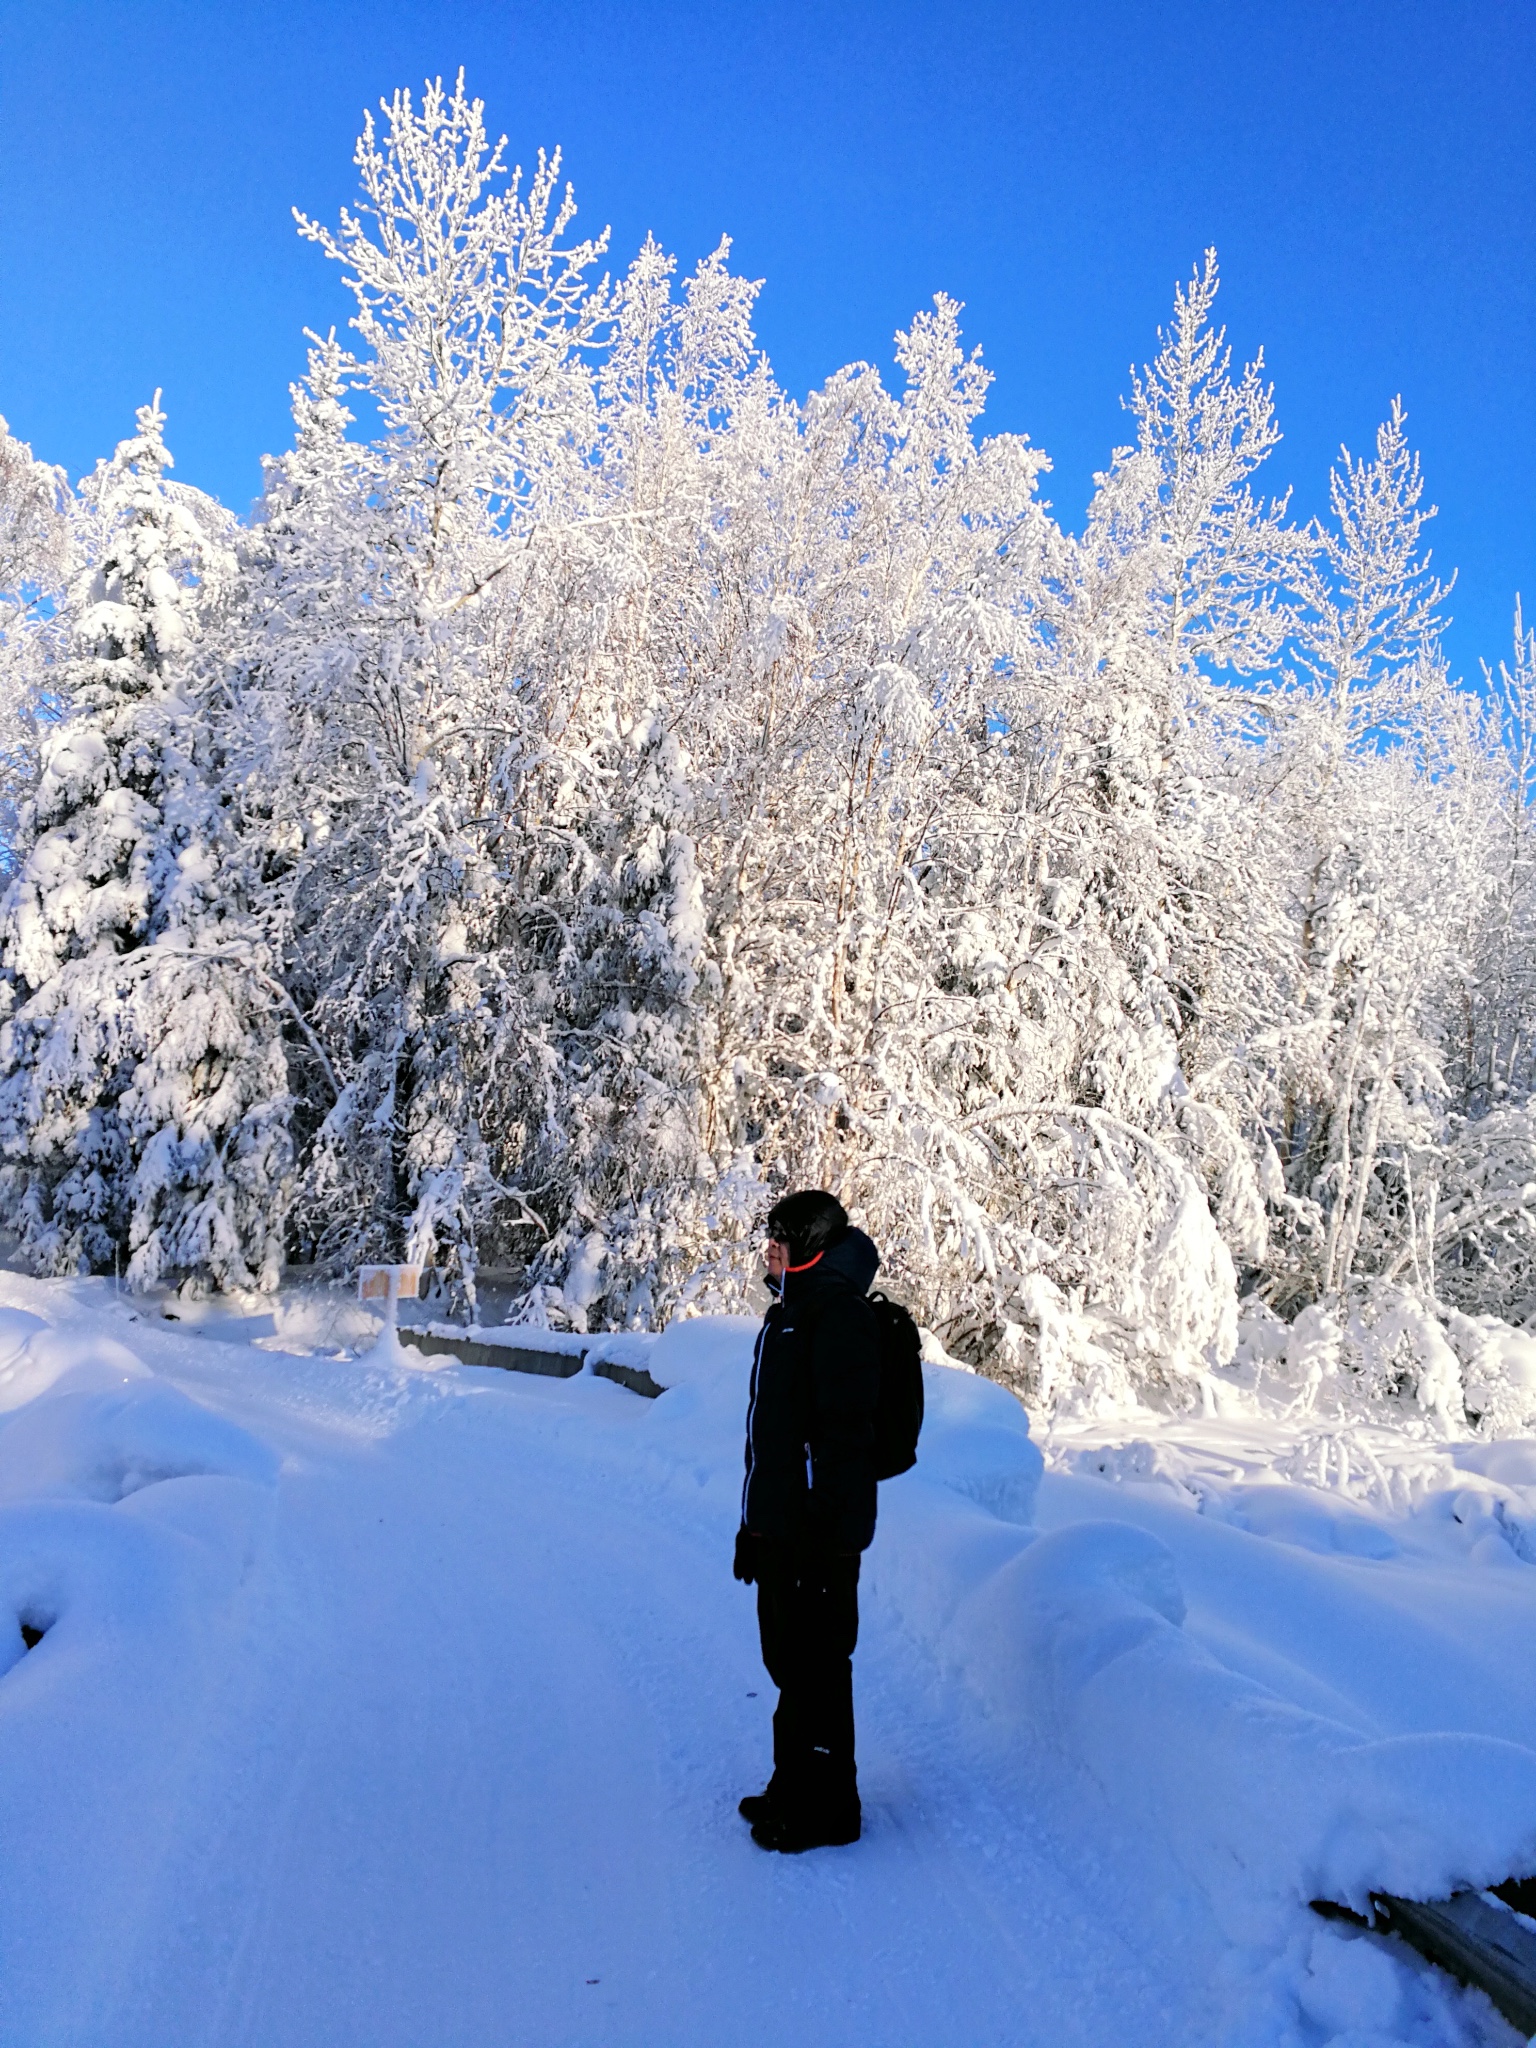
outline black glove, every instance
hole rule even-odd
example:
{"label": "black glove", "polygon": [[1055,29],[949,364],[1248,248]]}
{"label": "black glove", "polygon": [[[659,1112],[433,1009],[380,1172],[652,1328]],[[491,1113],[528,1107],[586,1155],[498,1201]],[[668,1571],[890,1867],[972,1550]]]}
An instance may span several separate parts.
{"label": "black glove", "polygon": [[736,1580],[749,1585],[756,1581],[758,1556],[756,1548],[757,1539],[744,1525],[739,1528],[736,1536],[733,1566],[733,1574]]}

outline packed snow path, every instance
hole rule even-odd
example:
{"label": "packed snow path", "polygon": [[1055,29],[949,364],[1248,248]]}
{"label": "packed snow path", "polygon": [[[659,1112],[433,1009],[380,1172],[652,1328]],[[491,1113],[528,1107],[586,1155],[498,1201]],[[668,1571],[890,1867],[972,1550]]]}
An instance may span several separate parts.
{"label": "packed snow path", "polygon": [[[86,1410],[99,1440],[114,1353],[97,1348],[30,1408],[61,1412],[47,1455],[75,1456],[82,1527],[121,1532],[127,1514],[229,1550],[227,1578],[134,1610],[134,1575],[117,1578],[116,1641],[81,1640],[80,1598],[0,1684],[0,1721],[13,1698],[9,1754],[0,1759],[0,2037],[33,2047],[191,2044],[671,2048],[671,2044],[838,2044],[838,2048],[1327,2041],[1335,2030],[1298,2016],[1293,1986],[1324,1955],[1370,1954],[1341,1973],[1343,2015],[1394,2000],[1402,2031],[1371,2040],[1503,2041],[1486,2009],[1295,1915],[1243,1945],[1158,1837],[1122,1818],[1068,1755],[1018,1738],[925,1645],[878,1546],[870,1559],[857,1678],[866,1835],[854,1848],[785,1859],[757,1850],[734,1807],[767,1771],[771,1694],[757,1659],[752,1598],[729,1577],[734,1474],[701,1448],[720,1439],[719,1413],[696,1388],[678,1392],[680,1424],[614,1385],[299,1357],[155,1329],[114,1303],[87,1319],[152,1369],[153,1400],[198,1403],[179,1452],[113,1451],[141,1464],[106,1506],[81,1442]],[[268,1484],[241,1440],[276,1456]],[[25,1684],[52,1708],[28,1726]]]}
{"label": "packed snow path", "polygon": [[[640,1402],[603,1381],[492,1383],[467,1400],[439,1378],[400,1381],[365,1369],[261,1356],[254,1372],[193,1358],[175,1376],[286,1452],[270,1533],[242,1590],[234,1652],[193,1738],[154,1793],[171,1813],[143,1893],[105,1941],[96,1914],[33,1928],[8,1993],[20,2040],[306,2044],[789,2042],[1107,2041],[1127,2010],[1155,2019],[1164,1997],[1087,1890],[1090,1870],[1066,1879],[1022,1792],[978,1795],[954,1728],[913,1703],[899,1648],[874,1618],[859,1660],[869,1831],[857,1854],[778,1859],[755,1848],[733,1806],[765,1776],[770,1694],[756,1655],[751,1606],[710,1518],[669,1514],[611,1463],[594,1477],[586,1428],[596,1419],[620,1441]],[[115,1892],[129,1873],[97,1867],[102,1892]]]}

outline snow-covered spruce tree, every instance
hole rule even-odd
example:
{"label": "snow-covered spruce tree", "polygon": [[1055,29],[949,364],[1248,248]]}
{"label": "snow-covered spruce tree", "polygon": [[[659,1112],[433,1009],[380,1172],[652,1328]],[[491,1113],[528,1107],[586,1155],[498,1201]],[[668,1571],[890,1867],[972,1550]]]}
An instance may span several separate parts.
{"label": "snow-covered spruce tree", "polygon": [[158,399],[138,414],[138,431],[83,484],[73,526],[74,562],[62,613],[70,651],[57,672],[63,715],[45,739],[40,779],[23,819],[22,856],[3,911],[4,1024],[0,1026],[0,1168],[24,1245],[44,1271],[123,1271],[132,1284],[276,1285],[289,1167],[286,1076],[275,1018],[279,999],[258,934],[245,912],[242,860],[201,750],[205,725],[190,686],[199,606],[215,592],[228,560],[228,518],[198,493],[169,485]]}

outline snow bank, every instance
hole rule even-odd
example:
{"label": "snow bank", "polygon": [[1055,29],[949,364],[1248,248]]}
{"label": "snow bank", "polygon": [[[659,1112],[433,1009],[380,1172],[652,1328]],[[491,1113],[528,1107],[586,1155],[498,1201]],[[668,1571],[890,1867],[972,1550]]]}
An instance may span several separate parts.
{"label": "snow bank", "polygon": [[[0,1656],[6,1669],[21,1653],[20,1623],[45,1632],[50,1671],[66,1641],[75,1662],[105,1653],[103,1637],[159,1627],[170,1605],[179,1608],[184,1634],[196,1634],[203,1619],[190,1586],[227,1594],[247,1553],[259,1496],[275,1484],[279,1460],[251,1434],[153,1377],[125,1348],[108,1340],[48,1331],[29,1336],[27,1350],[40,1357],[39,1378],[64,1359],[69,1365],[29,1403],[0,1420],[0,1618]],[[108,1370],[119,1383],[109,1391],[57,1390],[65,1376],[74,1382]],[[0,1698],[0,1728],[17,1699],[9,1688]],[[68,1631],[55,1638],[55,1626],[68,1618]]]}
{"label": "snow bank", "polygon": [[916,1475],[924,1483],[936,1483],[959,1493],[1001,1520],[1024,1527],[1031,1522],[1045,1462],[1030,1436],[1028,1416],[1018,1400],[995,1382],[947,1365],[924,1362],[925,1416]]}
{"label": "snow bank", "polygon": [[[65,2011],[80,1987],[44,1981],[63,1923],[87,1928],[95,1955],[136,1924],[148,1879],[184,1808],[187,1761],[227,1668],[241,1588],[269,1527],[279,1460],[250,1433],[157,1378],[135,1353],[86,1316],[56,1328],[24,1310],[0,1308],[0,1870],[7,1872],[7,2012]],[[102,2038],[85,2023],[49,2038]]]}
{"label": "snow bank", "polygon": [[57,1392],[17,1412],[0,1427],[0,1504],[26,1499],[76,1497],[112,1504],[163,1481],[194,1476],[227,1476],[270,1486],[276,1477],[277,1459],[250,1434],[159,1381],[141,1378],[125,1388],[103,1393]]}
{"label": "snow bank", "polygon": [[0,1306],[0,1374],[7,1373],[21,1356],[32,1338],[47,1327],[43,1319],[19,1308]]}
{"label": "snow bank", "polygon": [[[51,1500],[0,1509],[0,1676],[27,1655],[27,1668],[0,1692],[0,1748],[10,1750],[21,1738],[21,1727],[40,1712],[62,1719],[58,1740],[78,1749],[83,1723],[113,1727],[112,1749],[145,1746],[146,1725],[138,1719],[132,1694],[147,1688],[186,1699],[187,1670],[196,1665],[207,1679],[219,1615],[238,1586],[261,1523],[260,1495],[247,1481],[189,1477],[109,1507],[96,1502]],[[26,1653],[22,1624],[41,1634],[42,1642]]]}
{"label": "snow bank", "polygon": [[0,1307],[0,1414],[17,1409],[52,1391],[112,1386],[147,1377],[147,1369],[126,1346],[95,1328],[56,1329],[23,1309]]}
{"label": "snow bank", "polygon": [[942,1652],[946,1631],[967,1594],[1013,1560],[1030,1540],[1029,1527],[1043,1471],[1043,1458],[1030,1437],[1028,1417],[1017,1399],[991,1380],[924,1359],[925,1419],[914,1469],[881,1486],[876,1543],[866,1557],[866,1580],[872,1596],[882,1601],[918,1639]]}
{"label": "snow bank", "polygon": [[945,1647],[994,1711],[1080,1759],[1117,1807],[1170,1841],[1228,1916],[1244,1922],[1265,1900],[1325,1897],[1362,1907],[1372,1889],[1428,1899],[1536,1868],[1536,1751],[1478,1735],[1445,1732],[1362,1743],[1354,1730],[1299,1708],[1223,1665],[1185,1634],[1185,1601],[1172,1551],[1154,1536],[1123,1523],[1084,1523],[1039,1537],[973,1588],[946,1632]]}
{"label": "snow bank", "polygon": [[[745,1316],[709,1316],[675,1320],[655,1339],[629,1335],[601,1339],[605,1355],[616,1356],[615,1346],[625,1350],[625,1363],[647,1363],[654,1377],[669,1389],[687,1388],[703,1395],[745,1399],[755,1339],[761,1326],[758,1319]],[[648,1346],[644,1360],[633,1347]]]}

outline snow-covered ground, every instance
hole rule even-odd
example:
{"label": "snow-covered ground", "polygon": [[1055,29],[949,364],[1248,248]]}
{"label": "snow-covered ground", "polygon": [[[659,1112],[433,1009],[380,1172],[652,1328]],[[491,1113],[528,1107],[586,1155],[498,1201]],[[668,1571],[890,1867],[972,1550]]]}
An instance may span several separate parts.
{"label": "snow-covered ground", "polygon": [[1,1277],[0,1320],[0,2039],[20,2044],[600,2048],[1175,2044],[1180,2048],[1433,2048],[1515,2040],[1490,2008],[1396,1946],[1312,1916],[1305,1900],[1389,1888],[1431,1895],[1536,1869],[1536,1443],[1469,1444],[1348,1428],[1213,1388],[1207,1414],[1062,1424],[1037,1451],[1019,1405],[992,1383],[935,1363],[918,1470],[884,1487],[856,1664],[866,1836],[852,1848],[787,1859],[756,1850],[734,1807],[766,1774],[771,1696],[758,1661],[751,1596],[730,1579],[750,1324],[700,1319],[633,1346],[669,1392],[650,1402],[589,1373],[563,1381],[345,1350],[365,1326],[286,1303],[275,1319],[175,1325],[102,1285]]}

